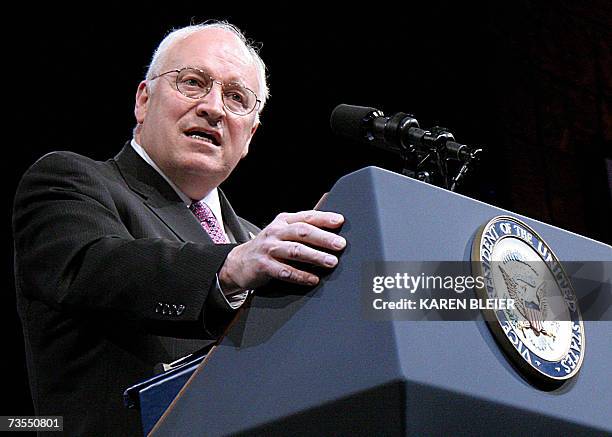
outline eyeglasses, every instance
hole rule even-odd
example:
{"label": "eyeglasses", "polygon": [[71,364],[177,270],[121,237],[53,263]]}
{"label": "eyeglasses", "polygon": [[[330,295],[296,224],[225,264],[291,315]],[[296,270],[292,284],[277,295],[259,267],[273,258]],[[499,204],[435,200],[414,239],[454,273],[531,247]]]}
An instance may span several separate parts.
{"label": "eyeglasses", "polygon": [[149,80],[154,80],[169,73],[178,73],[176,77],[176,89],[182,94],[187,97],[195,100],[200,99],[208,95],[215,83],[221,84],[222,90],[222,100],[225,108],[236,115],[247,115],[253,111],[261,102],[253,91],[239,84],[235,83],[225,84],[215,79],[205,71],[191,67],[184,67],[186,68],[171,70],[157,75]]}

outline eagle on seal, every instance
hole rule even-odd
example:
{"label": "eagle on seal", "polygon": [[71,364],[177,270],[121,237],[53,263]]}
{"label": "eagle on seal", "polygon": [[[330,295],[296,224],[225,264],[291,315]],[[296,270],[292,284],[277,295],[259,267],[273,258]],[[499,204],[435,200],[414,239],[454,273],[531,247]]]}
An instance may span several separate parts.
{"label": "eagle on seal", "polygon": [[525,330],[531,329],[536,336],[544,335],[554,339],[555,335],[546,331],[543,325],[543,322],[548,314],[548,304],[546,296],[546,283],[542,282],[536,286],[536,281],[533,275],[527,274],[517,274],[513,277],[499,265],[509,296],[514,300],[517,309],[525,320],[518,322],[517,327],[525,334]]}

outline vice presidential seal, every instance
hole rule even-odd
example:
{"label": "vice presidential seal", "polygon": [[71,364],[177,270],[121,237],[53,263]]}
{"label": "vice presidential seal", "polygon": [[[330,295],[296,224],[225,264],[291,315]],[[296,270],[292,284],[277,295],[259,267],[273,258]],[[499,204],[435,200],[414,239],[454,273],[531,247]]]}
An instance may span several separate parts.
{"label": "vice presidential seal", "polygon": [[485,318],[498,343],[510,359],[528,379],[537,384],[557,385],[577,374],[583,361],[585,344],[584,326],[574,290],[562,266],[550,248],[539,235],[523,222],[511,217],[500,216],[494,218],[481,228],[473,243],[472,257],[476,274],[484,278],[485,287],[477,290],[481,299],[511,299],[515,304],[503,309],[483,310]]}

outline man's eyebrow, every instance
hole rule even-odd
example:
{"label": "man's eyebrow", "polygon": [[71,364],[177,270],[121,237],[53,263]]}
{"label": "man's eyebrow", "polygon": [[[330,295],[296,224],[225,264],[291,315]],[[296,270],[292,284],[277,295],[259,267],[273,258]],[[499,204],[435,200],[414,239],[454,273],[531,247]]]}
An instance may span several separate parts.
{"label": "man's eyebrow", "polygon": [[[194,64],[192,65],[185,65],[178,68],[195,68],[204,72],[215,79],[221,80],[211,73],[210,69],[203,65]],[[243,86],[248,87],[248,86],[241,76],[231,76],[229,80],[223,82],[226,83],[232,83],[239,84]]]}

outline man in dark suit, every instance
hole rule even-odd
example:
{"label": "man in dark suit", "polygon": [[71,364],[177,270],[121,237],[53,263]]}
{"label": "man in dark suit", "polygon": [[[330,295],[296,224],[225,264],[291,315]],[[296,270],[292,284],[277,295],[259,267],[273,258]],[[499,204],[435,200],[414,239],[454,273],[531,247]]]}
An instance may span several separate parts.
{"label": "man in dark suit", "polygon": [[320,279],[310,271],[297,269],[291,261],[329,268],[336,266],[338,259],[327,252],[342,250],[346,241],[329,231],[340,226],[344,218],[331,212],[309,211],[280,215],[262,231],[237,215],[218,187],[247,153],[249,143],[259,124],[259,116],[267,96],[265,68],[258,55],[236,28],[222,22],[179,29],[165,38],[155,54],[145,80],[140,83],[136,94],[134,139],[114,158],[102,163],[70,152],[50,153],[34,164],[23,177],[16,195],[14,217],[16,283],[19,313],[23,323],[30,383],[37,415],[64,415],[64,431],[70,435],[132,435],[140,433],[138,419],[123,409],[122,392],[125,387],[153,375],[156,364],[171,362],[216,340],[252,291],[273,278],[300,284],[314,285]]}

